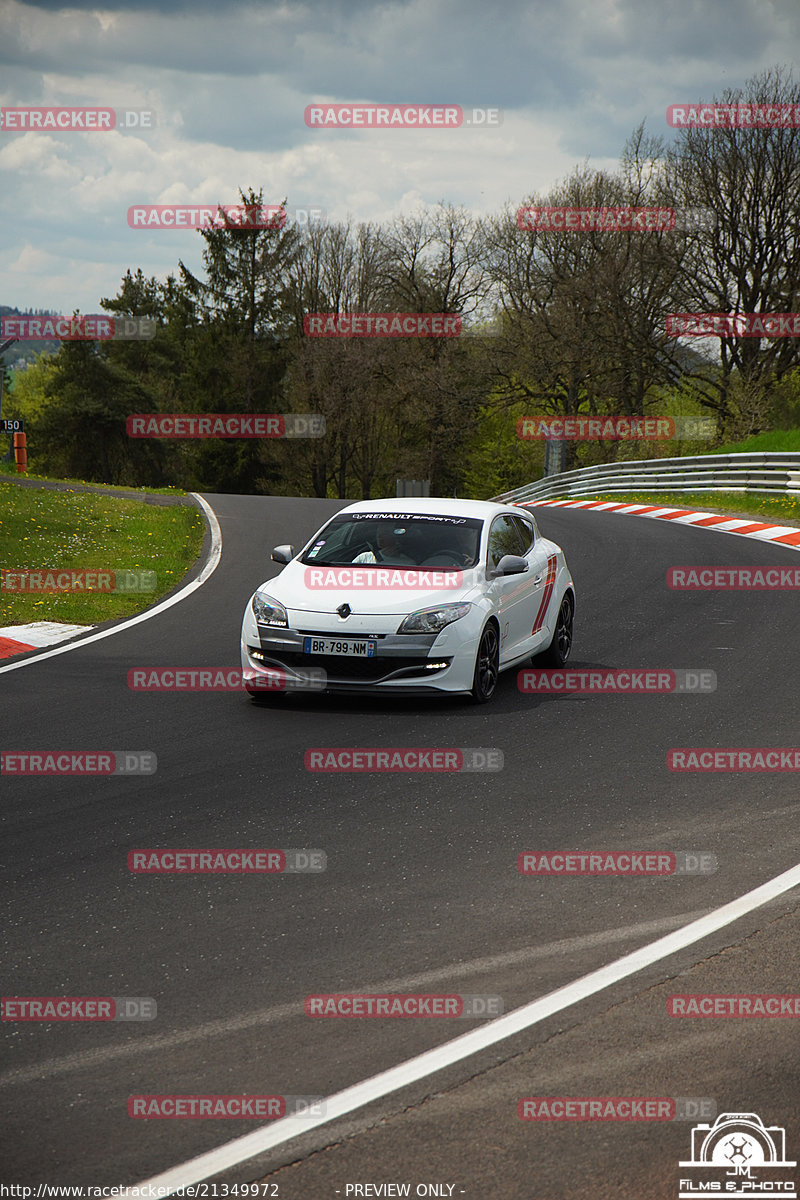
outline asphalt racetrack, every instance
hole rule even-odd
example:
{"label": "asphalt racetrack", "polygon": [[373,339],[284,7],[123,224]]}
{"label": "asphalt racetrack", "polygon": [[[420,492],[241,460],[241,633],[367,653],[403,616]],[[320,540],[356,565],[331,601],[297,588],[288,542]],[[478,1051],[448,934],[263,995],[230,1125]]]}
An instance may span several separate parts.
{"label": "asphalt racetrack", "polygon": [[[3,996],[153,997],[158,1017],[149,1022],[3,1022],[4,1064],[0,1081],[5,1182],[133,1186],[269,1124],[263,1120],[131,1119],[126,1104],[134,1094],[331,1096],[491,1022],[478,1019],[313,1019],[303,1012],[306,995],[346,991],[500,996],[506,1014],[647,946],[792,869],[800,862],[798,775],[794,773],[674,773],[665,764],[670,747],[794,747],[798,737],[800,659],[797,592],[679,592],[666,587],[666,571],[683,564],[800,566],[797,550],[663,522],[575,510],[539,509],[540,529],[564,548],[578,594],[572,667],[683,668],[715,671],[718,688],[707,694],[561,696],[520,693],[515,670],[504,674],[493,702],[301,695],[256,706],[240,692],[135,693],[126,681],[133,667],[237,667],[242,607],[259,582],[278,573],[270,548],[306,539],[340,502],[207,495],[222,529],[222,561],[205,583],[180,603],[116,635],[1,673],[4,751],[150,750],[158,771],[144,776],[2,778],[2,856],[6,903]],[[798,994],[798,888],[794,885],[695,942],[576,999],[503,1039],[216,1173],[216,1184],[266,1180],[262,1194],[293,1200],[405,1193],[354,1188],[409,1183],[409,1194],[476,1197],[676,1197],[693,1121],[521,1121],[517,1102],[528,1096],[693,1098],[713,1101],[716,1112],[754,1113],[786,1131],[787,1157],[800,1159],[797,1021],[789,1019],[676,1019],[666,1012],[670,994]],[[137,875],[127,869],[129,850],[152,847],[315,848],[327,855],[327,870],[309,874]],[[496,747],[505,758],[499,773],[311,773],[303,765],[308,748],[351,747]],[[520,851],[591,850],[713,853],[719,868],[711,874],[649,877],[527,877],[516,869]]]}

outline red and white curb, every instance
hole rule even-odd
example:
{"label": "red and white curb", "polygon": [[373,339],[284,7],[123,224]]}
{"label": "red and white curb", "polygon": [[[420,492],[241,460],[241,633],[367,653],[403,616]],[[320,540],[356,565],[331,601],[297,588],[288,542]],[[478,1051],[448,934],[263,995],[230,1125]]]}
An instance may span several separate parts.
{"label": "red and white curb", "polygon": [[787,546],[800,550],[800,528],[760,522],[707,512],[654,505],[585,500],[545,500],[520,502],[518,507],[547,507],[578,508],[654,518],[757,539]]}
{"label": "red and white curb", "polygon": [[0,659],[13,657],[27,652],[56,644],[93,628],[95,626],[75,625],[42,621],[23,625],[0,628]]}

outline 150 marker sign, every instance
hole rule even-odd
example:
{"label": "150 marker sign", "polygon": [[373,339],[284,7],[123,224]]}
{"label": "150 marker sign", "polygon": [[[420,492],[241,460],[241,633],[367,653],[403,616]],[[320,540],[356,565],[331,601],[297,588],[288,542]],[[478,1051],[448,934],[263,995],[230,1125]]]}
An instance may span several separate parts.
{"label": "150 marker sign", "polygon": [[24,421],[21,419],[6,419],[0,418],[0,433],[10,434],[24,431]]}

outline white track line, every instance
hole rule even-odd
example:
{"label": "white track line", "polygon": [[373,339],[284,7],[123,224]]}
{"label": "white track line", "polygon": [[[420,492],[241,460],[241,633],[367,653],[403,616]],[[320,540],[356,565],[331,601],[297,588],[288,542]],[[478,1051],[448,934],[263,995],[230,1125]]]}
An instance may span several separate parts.
{"label": "white track line", "polygon": [[[167,1034],[137,1037],[133,1040],[77,1052],[0,1072],[0,1088],[44,1080],[75,1071],[109,1069],[111,1064],[149,1054],[162,1054],[177,1047],[208,1041],[216,1037],[232,1037],[245,1030],[307,1019],[299,1002],[294,1001],[203,1023]],[[529,966],[546,959],[573,956],[602,946],[607,950],[611,944],[669,932],[705,912],[693,912],[641,922],[636,925],[605,930],[471,960],[445,964],[440,967],[410,975],[359,983],[356,990],[360,993],[394,994],[416,991],[453,991],[455,980],[482,974],[496,975],[499,971],[519,965]]]}
{"label": "white track line", "polygon": [[69,652],[123,631],[152,618],[186,598],[201,586],[210,576],[219,564],[222,554],[222,537],[219,523],[213,510],[203,498],[195,493],[188,493],[202,508],[209,523],[211,535],[211,546],[209,555],[199,575],[178,592],[156,605],[120,624],[108,629],[12,664],[0,668],[0,673],[12,671],[39,663],[45,659]]}
{"label": "white track line", "polygon": [[[322,1115],[307,1117],[286,1117],[135,1185],[160,1187],[163,1195],[200,1182],[327,1123],[443,1069],[528,1028],[704,938],[800,884],[800,863],[777,877],[678,930],[504,1016],[333,1095],[325,1100]],[[131,1197],[137,1193],[125,1188],[119,1196]]]}

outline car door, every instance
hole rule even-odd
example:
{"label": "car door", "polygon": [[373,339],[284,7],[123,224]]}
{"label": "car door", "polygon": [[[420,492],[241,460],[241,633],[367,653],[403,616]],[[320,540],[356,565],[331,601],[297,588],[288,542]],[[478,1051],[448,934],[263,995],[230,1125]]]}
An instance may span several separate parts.
{"label": "car door", "polygon": [[530,588],[528,594],[529,603],[526,610],[525,621],[526,631],[518,651],[532,654],[548,645],[552,636],[554,607],[554,588],[557,570],[557,557],[552,551],[553,547],[539,536],[534,522],[526,517],[516,515],[511,519],[516,523],[526,549],[525,553],[530,565]]}
{"label": "car door", "polygon": [[522,533],[513,516],[503,513],[494,519],[490,528],[487,553],[487,571],[494,569],[504,555],[511,554],[525,557],[529,564],[528,571],[522,574],[497,577],[489,583],[488,593],[495,604],[500,628],[500,664],[519,656],[519,643],[531,636],[529,618],[531,603],[531,560],[527,555]]}

